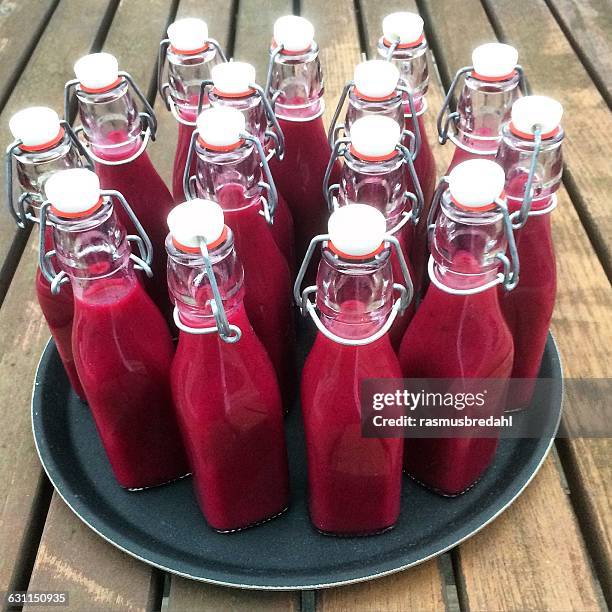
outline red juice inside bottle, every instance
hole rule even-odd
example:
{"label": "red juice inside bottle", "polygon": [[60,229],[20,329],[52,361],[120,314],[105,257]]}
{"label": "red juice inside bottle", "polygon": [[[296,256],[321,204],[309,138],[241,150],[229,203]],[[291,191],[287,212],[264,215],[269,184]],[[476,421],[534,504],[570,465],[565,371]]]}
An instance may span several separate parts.
{"label": "red juice inside bottle", "polygon": [[[210,303],[214,298],[205,275],[202,255],[183,245],[182,232],[193,233],[197,230],[197,215],[182,226],[169,220],[172,235],[167,242],[169,258],[168,282],[181,322],[191,330],[212,329],[213,333],[199,334],[181,328],[177,350],[172,367],[172,388],[193,473],[195,493],[206,520],[213,529],[224,532],[243,529],[275,517],[288,507],[288,471],[281,399],[273,366],[251,326],[243,302],[242,269],[233,249],[232,230],[222,229],[223,215],[219,212],[221,221],[216,233],[222,232],[222,237],[209,243],[209,255],[228,323],[241,331],[237,342],[226,342],[215,328],[216,323]],[[209,236],[215,223],[209,221],[202,230]],[[210,202],[202,202],[202,206],[217,206]],[[182,206],[194,206],[192,202]]]}
{"label": "red juice inside bottle", "polygon": [[[360,384],[367,378],[401,378],[401,370],[387,334],[362,345],[354,345],[381,331],[390,313],[393,301],[393,282],[389,247],[381,248],[385,230],[384,217],[371,206],[349,205],[339,209],[330,216],[330,240],[324,243],[317,276],[316,304],[324,331],[320,329],[302,372],[301,395],[307,454],[310,517],[314,527],[325,534],[349,536],[366,535],[382,532],[394,526],[399,517],[403,439],[362,438],[361,425]],[[359,217],[367,222],[358,228],[350,219],[359,208],[370,212]]]}
{"label": "red juice inside bottle", "polygon": [[508,410],[527,408],[532,398],[548,334],[556,297],[556,260],[551,231],[550,208],[562,178],[563,165],[562,152],[563,131],[559,124],[563,108],[554,100],[541,96],[526,96],[515,102],[512,111],[512,121],[504,126],[497,160],[506,172],[506,195],[510,212],[519,212],[523,204],[535,145],[532,129],[536,125],[541,127],[542,138],[531,188],[532,196],[525,224],[515,230],[515,239],[521,266],[519,282],[513,292],[499,291],[501,308],[514,340],[515,350],[512,378],[523,380],[514,384],[508,398]]}
{"label": "red juice inside bottle", "polygon": [[115,216],[111,199],[101,199],[97,176],[87,170],[68,170],[56,174],[46,184],[47,195],[52,204],[53,238],[60,266],[70,278],[74,296],[73,351],[76,367],[99,433],[115,476],[122,487],[136,489],[159,485],[183,476],[189,471],[172,402],[169,374],[173,355],[173,343],[163,317],[144,290],[133,270],[125,230]]}
{"label": "red juice inside bottle", "polygon": [[[499,266],[496,254],[506,250],[502,214],[491,205],[503,190],[504,178],[502,169],[492,162],[471,161],[461,166],[449,177],[450,187],[443,195],[432,243],[431,284],[402,341],[399,356],[404,376],[408,378],[481,379],[505,379],[509,377],[513,358],[512,337],[502,315],[495,285],[481,289],[496,278]],[[493,459],[498,443],[497,437],[470,437],[464,431],[460,437],[411,439],[405,440],[404,469],[419,482],[441,494],[451,496],[465,492],[480,478]],[[488,410],[497,415],[503,413],[506,398],[500,390],[499,397],[487,397]]]}
{"label": "red juice inside bottle", "polygon": [[[195,188],[199,197],[216,201],[222,206],[227,225],[233,230],[237,254],[245,270],[245,290],[244,305],[257,336],[266,349],[277,373],[284,403],[287,409],[295,392],[295,338],[291,292],[291,278],[288,264],[272,235],[271,228],[264,215],[266,204],[261,186],[261,171],[260,160],[252,143],[241,140],[240,134],[244,132],[244,116],[237,111],[225,108],[213,108],[203,112],[198,121],[198,128],[202,127],[196,146],[197,160]],[[234,134],[230,118],[238,120]],[[218,137],[229,144],[219,145]]]}
{"label": "red juice inside bottle", "polygon": [[[38,221],[40,214],[40,207],[45,199],[44,186],[47,179],[59,170],[81,166],[86,163],[71,135],[71,131],[63,127],[56,112],[46,107],[30,107],[16,113],[8,123],[11,131],[20,144],[12,149],[11,154],[14,160],[18,182],[22,193],[27,193],[23,209],[32,219]],[[49,283],[37,268],[35,283],[37,299],[54,341],[72,387],[79,397],[84,400],[85,396],[77,374],[72,351],[73,296],[70,283],[63,283],[58,294],[53,294]],[[52,249],[51,229],[46,231],[45,242],[48,251]],[[11,201],[9,205],[15,208],[15,204]]]}
{"label": "red juice inside bottle", "polygon": [[[196,114],[191,115],[181,112],[180,116],[185,120],[178,123],[178,132],[177,143],[173,167],[172,184],[172,194],[175,202],[178,203],[184,201],[185,197],[183,185],[184,173],[189,149],[195,126]],[[195,159],[192,159],[190,167],[190,177],[195,173]]]}

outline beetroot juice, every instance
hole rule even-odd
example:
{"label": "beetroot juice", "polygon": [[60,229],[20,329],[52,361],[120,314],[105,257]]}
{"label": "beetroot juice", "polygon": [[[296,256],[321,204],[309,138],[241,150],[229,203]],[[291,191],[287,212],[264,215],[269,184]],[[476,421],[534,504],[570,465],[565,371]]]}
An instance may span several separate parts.
{"label": "beetroot juice", "polygon": [[[302,375],[301,396],[307,452],[310,517],[314,527],[325,534],[351,536],[375,534],[393,527],[399,517],[403,441],[399,439],[363,438],[361,431],[360,383],[366,378],[401,378],[401,370],[386,331],[393,305],[393,281],[388,243],[383,243],[386,225],[383,215],[371,206],[354,204],[343,207],[333,213],[329,222],[330,235],[325,237],[316,282],[316,306],[307,300],[302,305],[315,321],[319,330],[315,343],[307,358]],[[295,291],[297,301],[302,302],[299,284],[308,264],[307,259],[302,265]]]}
{"label": "beetroot juice", "polygon": [[[270,55],[271,68],[267,92],[274,102],[274,110],[284,137],[285,147],[284,160],[271,159],[270,164],[276,185],[287,201],[294,221],[296,259],[298,263],[302,260],[312,237],[325,231],[327,219],[329,215],[321,189],[330,154],[330,150],[322,119],[324,109],[323,94],[323,81],[319,59],[319,49],[314,39],[314,28],[305,18],[293,16],[285,16],[277,20],[274,27],[274,40]],[[337,182],[340,168],[336,163],[333,173],[333,182]]]}
{"label": "beetroot juice", "polygon": [[[288,505],[288,471],[281,399],[273,366],[251,326],[243,303],[242,268],[233,249],[232,230],[223,227],[223,214],[215,203],[197,200],[179,206],[169,219],[171,234],[167,241],[169,290],[176,304],[180,330],[178,349],[172,365],[172,388],[194,477],[195,492],[206,520],[213,529],[224,532],[239,530],[269,520],[284,511]],[[208,248],[207,255],[217,283],[221,303],[216,309],[225,315],[216,319],[210,304],[216,297],[206,276],[203,256],[197,246],[197,232],[207,235]]]}
{"label": "beetroot juice", "polygon": [[117,219],[110,199],[100,197],[99,182],[95,174],[86,170],[64,170],[50,178],[45,189],[52,206],[49,220],[53,223],[53,240],[61,268],[69,276],[74,295],[73,352],[77,370],[98,430],[115,476],[122,487],[136,489],[158,485],[185,475],[189,470],[172,404],[169,375],[173,354],[172,339],[162,316],[144,290],[133,270],[125,229]]}
{"label": "beetroot juice", "polygon": [[[560,124],[562,108],[555,100],[541,96],[526,96],[515,102],[512,111],[512,119],[503,129],[497,160],[506,172],[506,194],[510,211],[513,215],[517,248],[521,266],[520,282],[513,292],[499,291],[501,308],[514,340],[515,356],[511,378],[524,379],[513,386],[508,398],[508,410],[524,409],[530,403],[544,350],[554,307],[556,292],[556,261],[551,232],[550,212],[556,204],[555,193],[561,182],[563,168],[562,145],[564,134]],[[540,144],[536,147],[534,126],[540,126]],[[534,156],[536,165],[531,183],[529,178]]]}
{"label": "beetroot juice", "polygon": [[[504,379],[510,376],[513,357],[512,337],[501,313],[497,292],[499,262],[497,255],[506,251],[506,240],[502,213],[494,203],[502,193],[504,181],[503,171],[495,163],[477,160],[463,163],[449,176],[450,188],[443,194],[440,213],[434,230],[430,268],[431,284],[402,341],[399,356],[404,376],[408,378],[444,378],[455,379],[484,378]],[[406,439],[403,466],[411,476],[424,485],[444,495],[457,495],[467,490],[480,478],[493,459],[498,441],[495,437],[484,438],[470,437],[464,432],[460,438]],[[502,414],[506,397],[488,398],[487,407],[495,414]]]}
{"label": "beetroot juice", "polygon": [[[170,312],[165,279],[166,256],[164,244],[166,232],[166,217],[173,204],[172,196],[151,162],[142,142],[143,118],[147,121],[147,133],[154,134],[156,124],[152,109],[136,88],[148,113],[138,114],[131,91],[136,87],[131,78],[123,73],[119,76],[116,59],[109,54],[99,53],[83,57],[74,65],[78,78],[76,89],[80,117],[84,132],[96,161],[96,170],[103,189],[114,189],[123,194],[141,222],[153,245],[153,277],[146,280],[145,286],[159,309],[169,317]],[[123,210],[118,209],[117,215],[129,234],[136,234],[136,229]]]}
{"label": "beetroot juice", "polygon": [[234,233],[237,253],[245,270],[245,307],[256,334],[266,349],[277,373],[285,406],[288,408],[295,389],[295,340],[291,299],[291,280],[289,266],[273,237],[267,218],[274,207],[275,195],[273,190],[268,191],[266,200],[261,184],[261,167],[267,168],[267,162],[256,153],[263,150],[257,137],[244,140],[244,116],[239,111],[225,107],[216,107],[204,111],[198,119],[198,137],[194,147],[197,155],[195,188],[198,196],[218,202],[224,211],[226,223]]}
{"label": "beetroot juice", "polygon": [[[186,197],[183,190],[183,177],[191,138],[196,122],[201,83],[206,80],[210,80],[212,68],[220,63],[225,63],[225,55],[215,40],[210,38],[206,21],[195,18],[184,18],[171,23],[167,30],[168,38],[161,41],[158,71],[158,91],[168,110],[172,112],[178,124],[178,137],[173,166],[172,185],[172,193],[175,202],[182,202]],[[189,172],[190,177],[195,172],[195,159]],[[204,99],[204,107],[208,107],[208,101]],[[165,74],[168,82],[163,82]]]}
{"label": "beetroot juice", "polygon": [[[45,199],[44,186],[47,179],[57,171],[90,163],[69,126],[60,120],[56,112],[46,107],[30,107],[15,114],[8,123],[16,140],[9,148],[7,155],[11,157],[8,161],[15,166],[20,189],[22,206],[13,201],[13,172],[7,173],[7,199],[12,214],[20,227],[26,227],[29,221],[39,223],[40,207]],[[37,268],[35,284],[38,301],[73,389],[81,399],[86,399],[76,371],[72,350],[73,297],[70,283],[63,283],[60,291],[54,294],[49,283]],[[45,232],[46,251],[53,249],[50,229]]]}

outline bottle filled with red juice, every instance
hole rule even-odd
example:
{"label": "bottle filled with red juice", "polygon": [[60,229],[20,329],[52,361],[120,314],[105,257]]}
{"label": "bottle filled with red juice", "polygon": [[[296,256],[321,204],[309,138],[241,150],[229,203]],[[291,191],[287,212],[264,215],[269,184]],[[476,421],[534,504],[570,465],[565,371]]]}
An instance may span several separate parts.
{"label": "bottle filled with red juice", "polygon": [[[245,272],[245,307],[256,334],[265,347],[277,373],[285,406],[287,409],[295,392],[295,338],[291,297],[291,279],[289,266],[271,232],[271,225],[275,223],[276,191],[262,145],[258,137],[245,132],[245,116],[236,109],[225,107],[213,107],[202,112],[198,118],[188,158],[196,156],[196,175],[185,179],[185,190],[190,196],[213,200],[222,207],[227,225],[233,230],[237,253]],[[262,167],[267,183],[262,181]]]}
{"label": "bottle filled with red juice", "polygon": [[[150,272],[151,243],[125,199],[119,192],[111,190],[101,191],[98,176],[83,168],[58,171],[45,184],[47,200],[41,209],[41,242],[43,247],[47,216],[52,228],[53,244],[61,271],[58,275],[41,247],[40,268],[51,284],[60,283],[65,276],[69,279],[74,294],[73,351],[76,368],[102,441],[117,481],[123,488],[136,489],[160,485],[185,475],[189,470],[172,402],[170,383],[170,369],[173,357],[173,344],[166,323],[134,273],[134,263]],[[115,213],[114,201],[121,204],[140,234],[141,258],[131,252],[125,229]]]}
{"label": "bottle filled with red juice", "polygon": [[[284,156],[284,136],[270,103],[263,90],[255,81],[256,74],[254,66],[249,63],[232,61],[215,67],[212,72],[211,82],[203,82],[201,100],[208,99],[211,106],[225,106],[239,110],[245,115],[246,129],[250,134],[258,137],[264,148],[268,162],[273,157],[281,161]],[[277,188],[277,204],[275,212],[275,222],[271,227],[274,238],[289,264],[293,275],[295,267],[294,236],[293,219],[287,203],[281,192]]]}
{"label": "bottle filled with red juice", "polygon": [[169,291],[175,304],[175,321],[180,331],[178,347],[172,366],[172,389],[183,434],[194,477],[195,492],[204,516],[213,529],[223,532],[237,531],[274,518],[288,507],[288,470],[281,397],[273,365],[251,326],[244,304],[243,269],[233,247],[233,231],[224,224],[223,211],[217,203],[203,200],[193,200],[176,207],[168,217],[170,233],[167,239]]}
{"label": "bottle filled with red juice", "polygon": [[[24,230],[30,223],[39,223],[40,209],[45,199],[44,187],[48,178],[60,170],[85,166],[93,167],[91,160],[68,123],[60,119],[55,111],[46,107],[29,107],[18,112],[9,120],[9,127],[15,141],[8,146],[6,157],[6,196],[9,209],[18,226]],[[37,267],[35,284],[38,301],[73,389],[82,400],[85,396],[75,367],[72,347],[73,297],[70,283],[65,283],[54,290]],[[52,251],[51,228],[44,235],[46,251]],[[18,199],[14,198],[13,169],[15,169],[20,192]]]}
{"label": "bottle filled with red juice", "polygon": [[[119,191],[129,202],[153,244],[153,277],[146,280],[146,288],[159,309],[170,318],[169,305],[165,280],[166,256],[164,244],[166,233],[166,217],[173,204],[172,197],[163,181],[152,164],[146,151],[147,142],[155,137],[156,121],[152,108],[129,74],[118,70],[117,58],[107,53],[95,53],[83,57],[76,62],[74,68],[77,79],[67,82],[65,92],[65,113],[69,110],[72,89],[75,89],[82,129],[102,187]],[[129,234],[133,235],[136,229],[123,209],[117,209],[116,213]],[[145,111],[138,112],[132,93],[139,97]]]}
{"label": "bottle filled with red juice", "polygon": [[502,310],[514,339],[515,355],[511,378],[523,379],[512,386],[508,399],[508,408],[515,410],[527,407],[532,398],[553,312],[556,293],[556,260],[551,231],[550,213],[557,205],[556,192],[561,184],[563,168],[562,147],[564,133],[560,124],[563,108],[557,101],[544,96],[526,96],[517,100],[512,107],[511,121],[503,127],[497,161],[504,169],[506,177],[505,191],[512,220],[521,268],[520,282],[513,292],[499,291]]}
{"label": "bottle filled with red juice", "polygon": [[[319,48],[314,39],[314,28],[311,23],[302,17],[289,15],[279,18],[274,25],[274,37],[270,51],[270,60],[266,89],[284,136],[285,148],[283,160],[271,159],[270,164],[277,187],[287,200],[294,222],[296,258],[298,262],[302,260],[312,237],[325,231],[328,214],[321,188],[330,153],[322,117],[324,111],[323,78],[319,58]],[[339,166],[335,165],[332,179],[337,182]]]}
{"label": "bottle filled with red juice", "polygon": [[[427,94],[429,78],[428,61],[428,46],[424,33],[424,22],[418,14],[409,12],[397,12],[386,16],[382,23],[383,34],[377,45],[379,55],[394,64],[400,70],[400,80],[412,97],[414,108],[411,108],[409,95],[404,94],[404,116],[406,129],[412,131],[419,139],[417,153],[414,163],[424,197],[424,209],[414,233],[411,255],[415,276],[416,295],[421,296],[423,289],[423,282],[426,278],[427,244],[427,218],[436,182],[436,166],[430,143],[424,127],[424,117],[427,110]],[[414,126],[415,116],[418,124],[418,131]]]}
{"label": "bottle filled with red juice", "polygon": [[[430,286],[402,341],[399,356],[404,376],[408,378],[437,379],[454,379],[454,384],[463,379],[500,379],[499,392],[487,398],[487,407],[493,414],[503,414],[506,399],[502,389],[504,380],[510,376],[513,358],[513,340],[500,308],[497,286],[502,283],[510,290],[518,280],[518,265],[508,212],[503,198],[504,170],[493,161],[479,159],[462,162],[448,176],[449,187],[441,194],[440,211],[433,232],[429,264]],[[480,478],[493,459],[499,440],[495,437],[470,437],[464,431],[459,438],[407,439],[405,444],[404,467],[411,476],[429,488],[444,495],[453,496],[466,491]],[[505,254],[508,247],[513,256],[510,260]]]}
{"label": "bottle filled with red juice", "polygon": [[[329,186],[324,182],[324,192],[327,196],[330,210],[353,203],[367,204],[374,207],[382,213],[386,221],[386,230],[397,238],[405,260],[408,261],[414,235],[414,228],[418,221],[423,202],[423,197],[413,163],[412,154],[402,143],[402,126],[386,115],[367,115],[353,121],[349,136],[336,141],[328,167],[328,172],[340,156],[344,161],[341,172],[339,185]],[[397,349],[414,311],[412,307],[403,314],[397,317],[389,334],[393,346]],[[396,253],[391,253],[390,260],[394,281],[401,282],[404,276]],[[416,195],[408,190],[416,186]]]}
{"label": "bottle filled with red juice", "polygon": [[[381,532],[393,527],[398,519],[400,503],[403,439],[364,438],[361,432],[360,385],[367,378],[401,378],[401,370],[387,333],[397,315],[406,309],[412,296],[411,280],[404,260],[404,285],[394,283],[390,259],[391,245],[403,262],[403,257],[397,239],[386,234],[386,224],[383,214],[370,205],[350,204],[334,211],[329,220],[329,234],[313,238],[295,284],[294,295],[304,315],[310,315],[319,331],[302,372],[301,395],[307,454],[310,518],[315,528],[325,534],[348,536],[367,535]],[[309,258],[321,242],[323,247],[315,285],[301,290],[301,284],[309,264]],[[394,289],[401,291],[394,302]],[[308,298],[313,292],[317,301],[313,302]]]}
{"label": "bottle filled with red juice", "polygon": [[[218,42],[210,37],[206,21],[196,18],[182,18],[169,25],[166,38],[161,41],[158,60],[158,91],[166,106],[178,123],[178,137],[174,160],[172,180],[172,194],[176,202],[184,201],[183,184],[184,170],[192,134],[196,124],[201,83],[211,78],[212,67],[226,62],[225,55]],[[203,106],[208,107],[208,100],[204,99]],[[196,170],[192,166],[190,174]]]}
{"label": "bottle filled with red juice", "polygon": [[[437,118],[437,124],[440,144],[445,144],[449,139],[456,147],[446,175],[458,164],[469,159],[485,159],[494,160],[500,142],[502,125],[510,119],[512,105],[519,96],[521,86],[525,88],[523,70],[518,64],[518,51],[512,46],[501,43],[486,43],[475,48],[472,53],[472,66],[463,67],[456,73]],[[455,89],[462,78],[463,84],[455,112],[449,112]]]}

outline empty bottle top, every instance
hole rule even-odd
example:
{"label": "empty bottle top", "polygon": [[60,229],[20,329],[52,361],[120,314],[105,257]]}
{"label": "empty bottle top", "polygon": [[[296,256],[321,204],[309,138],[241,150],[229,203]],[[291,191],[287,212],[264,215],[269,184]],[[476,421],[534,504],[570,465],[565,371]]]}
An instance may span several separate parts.
{"label": "empty bottle top", "polygon": [[83,168],[74,168],[59,171],[50,176],[46,182],[44,188],[46,196],[50,202],[55,213],[62,217],[75,218],[85,216],[95,211],[101,203],[100,184],[98,176],[90,170]]}
{"label": "empty bottle top", "polygon": [[74,72],[82,87],[88,90],[96,91],[105,89],[116,83],[119,77],[117,72],[119,71],[117,58],[111,54],[102,52],[87,55],[80,58],[74,65]]}
{"label": "empty bottle top", "polygon": [[305,18],[293,15],[287,15],[277,19],[274,24],[273,33],[275,43],[280,46],[282,45],[285,51],[292,53],[304,52],[311,48],[314,38],[315,31],[312,23]]}
{"label": "empty bottle top", "polygon": [[374,207],[363,204],[349,204],[335,210],[331,215],[328,222],[328,231],[332,248],[339,254],[359,258],[371,255],[377,251],[383,243],[386,232],[386,222],[383,214]]}
{"label": "empty bottle top", "polygon": [[518,60],[518,52],[513,46],[501,43],[486,43],[475,48],[472,53],[472,61],[476,78],[483,77],[490,79],[500,79],[503,77],[507,77],[513,73],[516,67]]}
{"label": "empty bottle top", "polygon": [[253,65],[245,62],[232,61],[218,64],[212,68],[211,73],[212,79],[214,86],[221,94],[232,95],[244,94],[250,91],[250,85],[255,82],[256,75],[256,71]]}
{"label": "empty bottle top", "polygon": [[533,95],[520,98],[514,102],[511,112],[511,129],[520,136],[523,135],[532,136],[535,127],[539,126],[543,137],[551,136],[556,132],[560,124],[563,113],[563,107],[558,101],[546,96]]}
{"label": "empty bottle top", "polygon": [[420,15],[410,12],[396,12],[388,15],[383,19],[382,27],[384,39],[389,43],[399,42],[399,46],[414,46],[422,41],[424,29],[424,22]]}
{"label": "empty bottle top", "polygon": [[502,167],[492,160],[472,159],[458,164],[451,172],[448,178],[449,191],[454,202],[462,208],[477,210],[489,209],[494,208],[495,202],[503,193],[505,182],[505,176]]}
{"label": "empty bottle top", "polygon": [[356,120],[351,126],[350,133],[352,152],[362,159],[376,161],[387,159],[395,155],[397,146],[401,141],[402,129],[396,121],[389,117],[381,115],[367,115]]}
{"label": "empty bottle top", "polygon": [[234,108],[218,106],[204,110],[197,118],[196,125],[199,132],[199,137],[206,146],[214,150],[230,150],[236,147],[242,140],[242,135],[245,131],[246,123],[243,113]]}
{"label": "empty bottle top", "polygon": [[174,244],[178,247],[190,250],[199,250],[200,240],[203,237],[208,247],[217,244],[224,234],[225,227],[223,210],[219,204],[210,200],[200,199],[193,199],[177,205],[168,213],[167,222]]}
{"label": "empty bottle top", "polygon": [[192,53],[204,50],[208,43],[208,28],[207,24],[204,20],[196,18],[183,18],[174,22],[168,27],[167,32],[170,43],[173,50],[178,53]]}
{"label": "empty bottle top", "polygon": [[355,88],[361,96],[375,100],[381,100],[389,97],[395,94],[399,79],[399,70],[393,63],[382,60],[369,60],[356,65],[354,72],[354,80]]}
{"label": "empty bottle top", "polygon": [[25,147],[31,147],[36,148],[51,144],[56,141],[61,132],[61,128],[59,116],[54,110],[47,107],[38,106],[23,109],[12,116],[9,121],[9,128],[14,138],[21,141]]}

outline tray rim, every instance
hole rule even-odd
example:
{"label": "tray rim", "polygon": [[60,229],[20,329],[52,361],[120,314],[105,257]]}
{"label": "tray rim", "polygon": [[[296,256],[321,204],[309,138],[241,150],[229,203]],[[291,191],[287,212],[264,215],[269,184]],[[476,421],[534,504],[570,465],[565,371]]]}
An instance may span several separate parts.
{"label": "tray rim", "polygon": [[220,586],[255,591],[297,591],[318,590],[350,585],[377,579],[400,572],[424,563],[445,553],[471,538],[494,521],[513,504],[537,475],[548,456],[556,438],[563,414],[565,401],[565,381],[563,373],[563,363],[554,334],[549,330],[548,335],[554,346],[556,356],[559,362],[561,388],[560,397],[560,403],[557,420],[554,426],[554,436],[550,438],[540,460],[524,483],[512,498],[488,519],[474,530],[434,553],[395,568],[355,578],[327,583],[285,586],[243,584],[198,576],[179,571],[147,559],[128,549],[108,537],[97,529],[74,508],[55,483],[49,472],[40,451],[34,425],[34,401],[41,364],[49,348],[54,342],[51,336],[43,348],[37,364],[32,389],[30,408],[32,434],[36,451],[41,465],[54,490],[71,511],[90,529],[101,538],[119,550],[147,565],[174,575],[189,579],[198,582]]}

